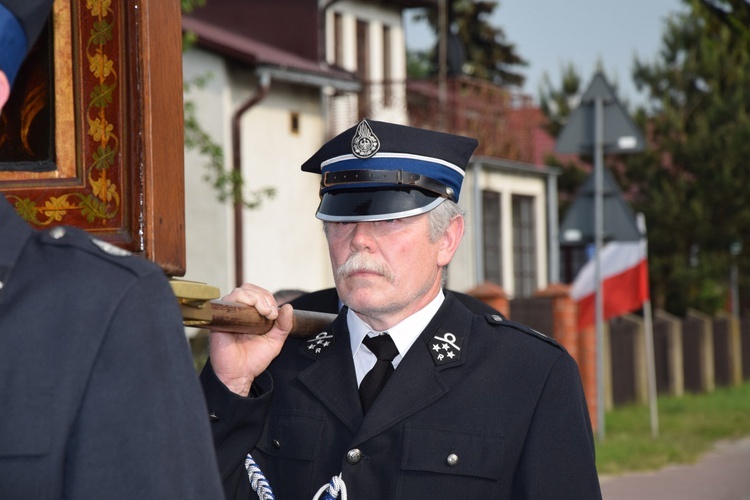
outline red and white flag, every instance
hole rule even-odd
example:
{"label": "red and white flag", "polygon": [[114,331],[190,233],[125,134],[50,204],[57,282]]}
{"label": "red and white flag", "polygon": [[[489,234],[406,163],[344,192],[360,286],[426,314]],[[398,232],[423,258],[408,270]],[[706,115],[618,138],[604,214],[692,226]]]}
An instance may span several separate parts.
{"label": "red and white flag", "polygon": [[[636,242],[610,242],[602,247],[600,258],[601,283],[603,296],[603,317],[604,321],[642,308],[645,301],[649,299],[647,252],[647,240],[644,238]],[[591,258],[584,266],[576,277],[572,285],[571,296],[578,304],[578,329],[582,329],[595,324],[595,298],[596,294],[595,271],[595,258]]]}

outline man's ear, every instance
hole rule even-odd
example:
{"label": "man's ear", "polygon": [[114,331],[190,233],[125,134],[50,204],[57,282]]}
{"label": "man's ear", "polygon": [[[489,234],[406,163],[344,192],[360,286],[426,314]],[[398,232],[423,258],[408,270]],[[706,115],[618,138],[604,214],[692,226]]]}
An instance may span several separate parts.
{"label": "man's ear", "polygon": [[438,262],[438,266],[447,266],[452,259],[458,247],[464,233],[465,225],[463,216],[456,216],[450,223],[445,233],[441,239],[441,245],[439,253]]}
{"label": "man's ear", "polygon": [[7,102],[10,92],[10,84],[4,71],[0,70],[0,114],[5,103]]}

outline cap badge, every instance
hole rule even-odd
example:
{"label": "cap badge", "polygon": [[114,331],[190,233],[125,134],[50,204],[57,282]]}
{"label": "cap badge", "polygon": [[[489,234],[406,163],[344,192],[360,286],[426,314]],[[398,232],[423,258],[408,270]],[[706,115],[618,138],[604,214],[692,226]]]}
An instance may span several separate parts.
{"label": "cap badge", "polygon": [[380,149],[380,141],[374,133],[366,120],[363,120],[358,124],[356,132],[351,142],[352,152],[355,156],[361,159],[371,158]]}

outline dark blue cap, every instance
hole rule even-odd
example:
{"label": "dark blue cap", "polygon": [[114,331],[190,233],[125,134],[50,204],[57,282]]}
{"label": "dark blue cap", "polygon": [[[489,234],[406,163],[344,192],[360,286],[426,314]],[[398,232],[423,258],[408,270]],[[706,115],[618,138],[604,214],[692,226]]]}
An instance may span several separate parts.
{"label": "dark blue cap", "polygon": [[457,202],[468,161],[479,142],[472,138],[384,122],[364,120],[332,139],[301,166],[303,171],[321,174],[320,203],[316,215],[319,219],[333,222],[386,220],[413,216],[430,211],[447,199]]}

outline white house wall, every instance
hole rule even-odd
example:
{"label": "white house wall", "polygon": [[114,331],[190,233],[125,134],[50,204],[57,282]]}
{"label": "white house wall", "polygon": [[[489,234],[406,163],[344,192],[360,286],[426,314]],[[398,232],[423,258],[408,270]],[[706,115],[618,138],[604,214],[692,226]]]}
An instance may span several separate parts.
{"label": "white house wall", "polygon": [[[300,171],[300,167],[321,145],[325,134],[318,88],[298,87],[272,81],[270,95],[242,118],[243,174],[250,191],[272,186],[277,192],[272,199],[264,201],[260,209],[244,210],[244,258],[245,280],[262,286],[272,291],[291,288],[313,291],[333,284],[327,248],[321,222],[314,217],[319,199],[318,195],[320,176]],[[299,115],[299,133],[295,135],[290,132],[290,115],[293,111]]]}
{"label": "white house wall", "polygon": [[[319,89],[295,86],[272,80],[270,94],[243,115],[241,122],[242,168],[247,192],[272,186],[276,191],[275,197],[264,201],[259,209],[244,210],[244,279],[274,291],[284,288],[318,289],[332,285],[329,259],[321,224],[313,215],[317,206],[319,177],[300,171],[300,165],[319,148],[325,138]],[[203,282],[219,287],[223,295],[234,287],[234,249],[233,208],[230,203],[219,203],[213,188],[205,180],[205,160],[195,153],[186,153],[186,236],[187,270],[185,279]],[[195,102],[201,125],[224,150],[226,170],[232,167],[231,121],[235,109],[258,90],[258,81],[253,70],[234,67],[230,71],[223,59],[198,49],[191,49],[184,54],[183,66],[185,81],[210,71],[213,76],[204,89],[193,89],[187,97]],[[293,111],[299,114],[299,135],[290,134],[290,116]]]}
{"label": "white house wall", "polygon": [[[233,283],[232,249],[232,209],[229,204],[218,202],[215,190],[204,179],[207,172],[205,166],[206,160],[195,152],[186,150],[185,159],[185,180],[186,272],[185,279],[202,282],[218,287],[225,293],[230,290]],[[200,89],[193,86],[185,98],[194,101],[201,125],[214,141],[223,147],[225,153],[231,150],[229,123],[226,114],[231,105],[231,93],[223,59],[211,53],[195,49],[191,49],[183,54],[183,70],[185,82],[190,82],[197,76],[211,75],[205,87]]]}

